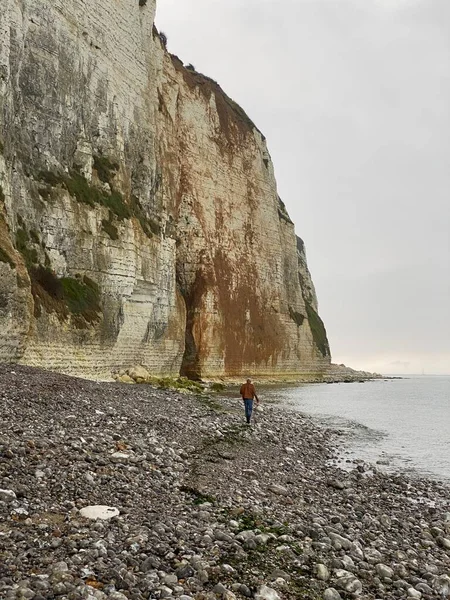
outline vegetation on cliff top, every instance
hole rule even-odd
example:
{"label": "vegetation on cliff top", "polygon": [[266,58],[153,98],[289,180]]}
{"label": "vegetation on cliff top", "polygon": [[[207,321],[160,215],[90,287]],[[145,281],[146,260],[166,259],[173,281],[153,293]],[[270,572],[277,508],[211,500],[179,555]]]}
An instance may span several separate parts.
{"label": "vegetation on cliff top", "polygon": [[174,54],[169,55],[176,70],[181,73],[187,85],[190,89],[197,89],[208,101],[213,93],[215,97],[216,106],[222,130],[227,138],[230,138],[231,132],[231,124],[233,123],[239,132],[245,134],[254,130],[260,131],[244,110],[233,100],[228,96],[216,81],[205,75],[194,70],[193,65],[188,65],[189,68],[185,67],[182,61]]}

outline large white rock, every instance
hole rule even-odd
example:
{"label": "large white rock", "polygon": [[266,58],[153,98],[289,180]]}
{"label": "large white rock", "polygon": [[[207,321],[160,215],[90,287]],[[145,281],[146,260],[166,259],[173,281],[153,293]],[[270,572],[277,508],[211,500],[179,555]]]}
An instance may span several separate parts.
{"label": "large white rock", "polygon": [[88,506],[80,510],[81,516],[88,519],[95,520],[99,519],[102,520],[108,520],[119,515],[121,513],[117,508],[104,505],[91,505],[93,506]]}
{"label": "large white rock", "polygon": [[131,455],[128,453],[119,451],[114,453],[110,457],[113,462],[127,462],[130,458]]}

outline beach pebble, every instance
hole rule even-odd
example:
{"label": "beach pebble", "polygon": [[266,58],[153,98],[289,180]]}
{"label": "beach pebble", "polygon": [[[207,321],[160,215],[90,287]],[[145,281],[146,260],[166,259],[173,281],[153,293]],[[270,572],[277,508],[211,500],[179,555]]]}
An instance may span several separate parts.
{"label": "beach pebble", "polygon": [[281,495],[288,495],[289,493],[288,489],[280,485],[276,484],[272,484],[268,487],[269,491],[270,491],[276,494]]}
{"label": "beach pebble", "polygon": [[[0,598],[40,600],[52,597],[78,600],[140,600],[171,598],[214,600],[297,598],[300,588],[306,596],[328,600],[347,598],[450,598],[450,554],[445,540],[450,540],[450,521],[447,517],[449,492],[448,483],[400,473],[386,474],[343,454],[338,460],[339,435],[296,412],[268,404],[257,428],[242,426],[242,406],[229,397],[215,397],[214,408],[203,396],[158,389],[150,385],[130,386],[81,380],[19,366],[20,377],[11,374],[6,366],[0,365],[0,474],[3,490],[0,494],[0,553],[1,557]],[[96,512],[86,519],[86,509],[100,510],[104,519]]]}
{"label": "beach pebble", "polygon": [[16,498],[16,494],[13,490],[5,489],[0,489],[0,501],[6,502],[8,503],[14,501]]}
{"label": "beach pebble", "polygon": [[393,569],[381,563],[380,563],[375,566],[376,573],[382,578],[391,578],[395,575]]}
{"label": "beach pebble", "polygon": [[328,588],[324,591],[323,596],[323,600],[342,600],[342,598],[340,594],[336,589],[332,588]]}
{"label": "beach pebble", "polygon": [[80,514],[83,518],[94,520],[98,519],[103,520],[108,520],[119,515],[121,513],[117,508],[103,505],[94,505],[85,507],[80,510]]}
{"label": "beach pebble", "polygon": [[327,567],[323,564],[320,563],[315,566],[316,576],[319,580],[323,581],[327,581],[330,577],[330,573]]}
{"label": "beach pebble", "polygon": [[280,600],[280,597],[276,590],[265,585],[261,585],[258,589],[254,597],[255,599],[256,600]]}

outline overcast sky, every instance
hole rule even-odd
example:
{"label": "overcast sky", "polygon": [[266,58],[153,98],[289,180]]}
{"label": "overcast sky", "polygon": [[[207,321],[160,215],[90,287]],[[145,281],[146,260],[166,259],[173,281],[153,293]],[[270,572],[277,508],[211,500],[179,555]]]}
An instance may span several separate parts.
{"label": "overcast sky", "polygon": [[266,136],[275,167],[280,194],[307,248],[308,261],[318,293],[320,312],[328,331],[334,361],[357,368],[392,373],[450,373],[450,0],[159,0],[156,25],[168,35],[168,49],[216,81],[241,105]]}

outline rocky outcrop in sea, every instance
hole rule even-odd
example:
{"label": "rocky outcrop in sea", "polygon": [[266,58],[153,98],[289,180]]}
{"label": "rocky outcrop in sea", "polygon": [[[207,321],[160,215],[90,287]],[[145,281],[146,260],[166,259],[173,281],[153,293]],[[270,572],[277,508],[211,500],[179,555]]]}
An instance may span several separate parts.
{"label": "rocky outcrop in sea", "polygon": [[145,385],[91,382],[21,366],[0,366],[0,599],[139,600],[170,598],[185,600],[298,600],[445,598],[450,595],[450,512],[448,483],[421,478],[385,474],[373,466],[359,463],[346,472],[334,461],[339,442],[335,432],[317,427],[310,419],[266,403],[252,427],[245,426],[240,398],[211,393],[186,394]]}

